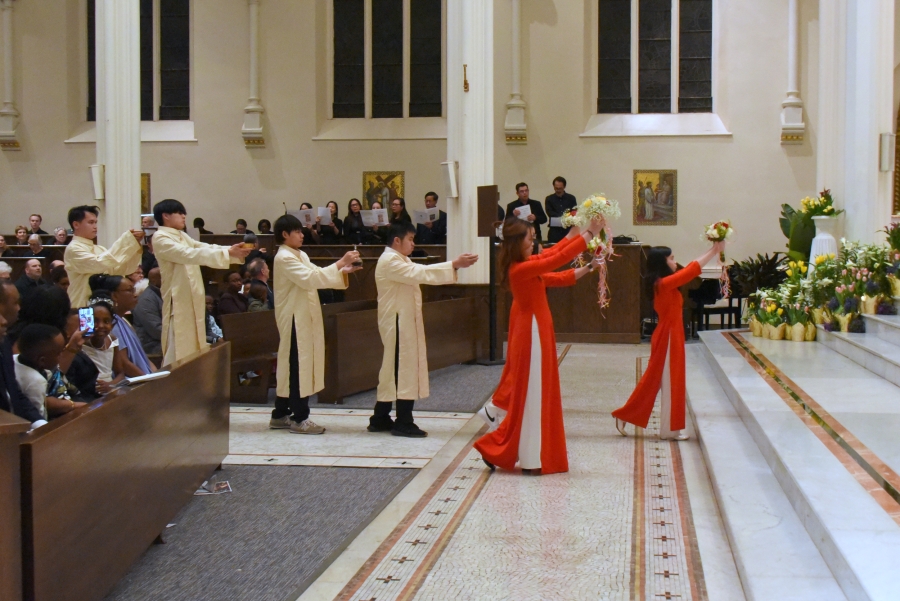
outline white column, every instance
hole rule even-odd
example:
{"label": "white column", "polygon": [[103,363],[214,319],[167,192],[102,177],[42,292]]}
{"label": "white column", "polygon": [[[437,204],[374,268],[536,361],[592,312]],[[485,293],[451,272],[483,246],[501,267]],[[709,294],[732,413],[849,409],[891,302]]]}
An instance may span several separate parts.
{"label": "white column", "polygon": [[4,150],[20,150],[20,145],[16,135],[16,131],[19,121],[19,113],[15,104],[15,95],[13,71],[13,0],[0,0],[0,13],[2,13],[2,34],[3,52],[3,103],[0,109],[0,147]]}
{"label": "white column", "polygon": [[105,166],[105,209],[102,216],[101,243],[110,243],[126,230],[140,226],[140,20],[139,0],[96,0],[97,116],[97,163]]}
{"label": "white column", "polygon": [[249,50],[250,62],[249,68],[250,80],[249,88],[250,92],[248,104],[244,110],[245,114],[242,130],[242,135],[246,147],[261,148],[265,147],[263,118],[264,108],[260,103],[259,80],[259,10],[260,0],[248,0],[250,33],[250,46]]}
{"label": "white column", "polygon": [[510,99],[506,104],[507,110],[504,129],[507,144],[527,144],[526,103],[522,98],[521,87],[521,0],[511,0],[512,4],[512,89]]}
{"label": "white column", "polygon": [[829,40],[824,44],[820,42],[818,65],[818,125],[816,134],[817,180],[817,191],[829,189],[841,205],[846,196],[845,191],[843,160],[844,156],[846,103],[846,40],[847,0],[819,0],[819,40]]}
{"label": "white column", "polygon": [[893,102],[894,0],[849,0],[847,4],[846,71],[846,103],[845,107],[846,139],[843,147],[845,176],[844,207],[847,211],[845,218],[845,234],[847,238],[863,242],[872,242],[877,238],[876,232],[889,222],[892,202],[892,176],[890,171],[879,171],[880,134],[893,132],[892,106]]}
{"label": "white column", "polygon": [[788,87],[786,97],[782,103],[781,124],[781,144],[803,144],[805,132],[805,124],[803,120],[803,102],[800,96],[799,86],[800,64],[799,58],[800,36],[799,9],[799,0],[788,0]]}
{"label": "white column", "polygon": [[[493,80],[493,0],[447,0],[447,72],[448,160],[458,162],[459,199],[448,199],[448,257],[454,257],[463,252],[476,253],[481,257],[477,265],[459,272],[459,283],[484,284],[489,282],[488,239],[477,237],[477,186],[494,184],[494,156],[495,148],[493,111],[494,103]],[[466,64],[465,77],[469,83],[468,92],[464,91],[464,66]]]}

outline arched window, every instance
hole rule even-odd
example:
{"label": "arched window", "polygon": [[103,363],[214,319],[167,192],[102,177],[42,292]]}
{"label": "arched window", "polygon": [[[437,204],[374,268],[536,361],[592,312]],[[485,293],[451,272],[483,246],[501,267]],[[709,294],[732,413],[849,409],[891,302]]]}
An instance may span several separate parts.
{"label": "arched window", "polygon": [[599,44],[598,113],[665,113],[712,112],[712,0],[599,0]]}
{"label": "arched window", "polygon": [[[190,0],[140,0],[140,79],[141,121],[190,120]],[[87,121],[96,121],[96,45],[95,0],[87,0],[88,46],[88,94]]]}

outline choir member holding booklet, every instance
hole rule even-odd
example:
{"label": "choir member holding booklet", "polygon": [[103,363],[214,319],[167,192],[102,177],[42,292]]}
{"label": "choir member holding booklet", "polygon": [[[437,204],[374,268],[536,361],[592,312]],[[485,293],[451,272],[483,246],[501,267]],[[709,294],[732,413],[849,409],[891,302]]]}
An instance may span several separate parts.
{"label": "choir member holding booklet", "polygon": [[288,429],[294,434],[322,434],[326,430],[309,419],[309,397],[325,387],[324,370],[325,346],[323,320],[317,290],[325,288],[344,289],[348,286],[347,274],[362,269],[358,251],[350,251],[330,266],[322,268],[313,264],[301,249],[304,240],[303,225],[295,216],[288,214],[278,218],[274,225],[275,242],[281,245],[274,259],[275,299],[275,316],[280,338],[278,353],[276,400],[269,427],[273,429]]}

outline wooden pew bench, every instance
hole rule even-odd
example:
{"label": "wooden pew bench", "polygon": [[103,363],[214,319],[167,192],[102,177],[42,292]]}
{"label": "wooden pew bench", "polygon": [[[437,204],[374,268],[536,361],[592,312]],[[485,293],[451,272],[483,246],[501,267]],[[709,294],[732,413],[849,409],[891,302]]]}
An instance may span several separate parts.
{"label": "wooden pew bench", "polygon": [[[230,399],[231,403],[248,404],[266,404],[268,400],[268,391],[274,380],[272,372],[277,356],[279,338],[274,311],[222,315],[220,319],[224,338],[231,343],[231,359],[229,371]],[[241,382],[243,375],[252,370],[260,377]]]}
{"label": "wooden pew bench", "polygon": [[7,601],[22,601],[22,531],[21,508],[20,454],[19,443],[21,435],[30,428],[30,424],[24,420],[4,411],[0,411],[0,599]]}
{"label": "wooden pew bench", "polygon": [[22,542],[24,597],[27,601],[101,601],[193,496],[194,492],[214,471],[228,453],[229,435],[228,381],[220,376],[227,371],[231,348],[226,344],[170,365],[171,376],[127,389],[120,389],[86,407],[74,411],[21,438]]}

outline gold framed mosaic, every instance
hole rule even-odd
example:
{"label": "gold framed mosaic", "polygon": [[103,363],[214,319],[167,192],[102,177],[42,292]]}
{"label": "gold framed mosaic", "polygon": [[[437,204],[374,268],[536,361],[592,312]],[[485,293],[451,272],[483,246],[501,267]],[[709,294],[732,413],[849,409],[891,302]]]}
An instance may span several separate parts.
{"label": "gold framed mosaic", "polygon": [[633,225],[654,225],[673,226],[677,224],[677,170],[633,170]]}
{"label": "gold framed mosaic", "polygon": [[363,208],[369,210],[373,202],[380,202],[383,209],[389,209],[391,201],[397,198],[405,198],[405,171],[381,171],[379,172],[363,172],[362,192]]}

